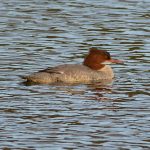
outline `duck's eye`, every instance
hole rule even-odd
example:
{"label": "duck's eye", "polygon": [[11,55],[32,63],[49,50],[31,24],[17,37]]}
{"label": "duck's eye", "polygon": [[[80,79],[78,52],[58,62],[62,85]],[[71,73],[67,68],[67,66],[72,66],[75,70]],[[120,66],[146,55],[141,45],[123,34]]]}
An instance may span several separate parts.
{"label": "duck's eye", "polygon": [[109,53],[110,52],[104,52],[107,57],[107,59],[111,59],[111,57]]}

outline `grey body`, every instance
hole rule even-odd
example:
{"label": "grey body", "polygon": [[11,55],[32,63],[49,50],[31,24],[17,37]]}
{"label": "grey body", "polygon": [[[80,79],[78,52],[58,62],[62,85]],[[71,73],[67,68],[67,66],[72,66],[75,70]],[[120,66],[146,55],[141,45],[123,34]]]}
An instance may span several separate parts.
{"label": "grey body", "polygon": [[27,76],[22,77],[28,81],[30,81],[38,83],[42,83],[47,84],[57,82],[71,83],[82,82],[87,82],[103,80],[112,79],[114,76],[113,72],[110,66],[106,65],[102,69],[98,70],[94,70],[84,65],[80,64],[64,64],[66,65],[61,65],[54,67],[50,67],[44,70],[42,70],[40,71]]}

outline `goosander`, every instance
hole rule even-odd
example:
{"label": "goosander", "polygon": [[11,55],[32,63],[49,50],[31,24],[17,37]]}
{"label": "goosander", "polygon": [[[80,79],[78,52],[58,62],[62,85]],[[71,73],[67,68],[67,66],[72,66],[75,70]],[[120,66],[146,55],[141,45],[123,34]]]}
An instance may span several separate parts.
{"label": "goosander", "polygon": [[107,64],[116,63],[123,63],[123,61],[115,59],[112,59],[109,53],[110,52],[108,52],[104,50],[100,50],[96,48],[90,48],[88,55],[85,58],[83,62],[83,64],[67,64],[59,65],[55,67],[48,67],[47,69],[41,70],[32,74],[27,76],[25,76],[21,77],[27,81],[43,84],[47,84],[59,82],[68,83],[80,83],[91,82],[96,81],[113,79],[114,78],[114,74],[112,68]]}

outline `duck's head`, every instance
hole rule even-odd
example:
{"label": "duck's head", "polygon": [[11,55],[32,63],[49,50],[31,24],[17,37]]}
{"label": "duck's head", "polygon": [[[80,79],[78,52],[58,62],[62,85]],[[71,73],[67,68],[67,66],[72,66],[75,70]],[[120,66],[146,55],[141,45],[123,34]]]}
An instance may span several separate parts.
{"label": "duck's head", "polygon": [[83,63],[84,65],[89,67],[94,70],[98,70],[102,69],[105,65],[109,64],[116,63],[122,64],[123,62],[123,61],[115,59],[112,59],[109,52],[108,52],[104,50],[100,50],[96,48],[90,48],[88,55],[86,56]]}

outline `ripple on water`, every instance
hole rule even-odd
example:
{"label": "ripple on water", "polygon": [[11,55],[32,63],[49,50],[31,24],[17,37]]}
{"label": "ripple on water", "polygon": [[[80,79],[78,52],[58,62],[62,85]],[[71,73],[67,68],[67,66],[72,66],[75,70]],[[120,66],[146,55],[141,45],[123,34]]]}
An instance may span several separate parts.
{"label": "ripple on water", "polygon": [[[150,149],[149,141],[149,107],[149,33],[149,0],[140,1],[136,0],[123,1],[119,0],[105,1],[103,0],[99,1],[95,0],[91,1],[70,1],[66,0],[60,1],[28,1],[8,0],[10,1],[0,3],[1,10],[0,41],[0,105],[0,129],[1,133],[0,140],[0,149],[50,149],[109,149],[113,150],[120,149],[136,149],[140,150],[145,149]],[[110,51],[113,57],[125,60],[125,65],[113,65],[116,77],[112,83],[106,84],[95,83],[91,84],[63,85],[23,85],[19,75],[28,74],[49,66],[53,66],[64,63],[80,63],[82,59],[87,53],[87,49],[92,46],[96,46]]]}

